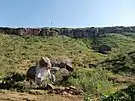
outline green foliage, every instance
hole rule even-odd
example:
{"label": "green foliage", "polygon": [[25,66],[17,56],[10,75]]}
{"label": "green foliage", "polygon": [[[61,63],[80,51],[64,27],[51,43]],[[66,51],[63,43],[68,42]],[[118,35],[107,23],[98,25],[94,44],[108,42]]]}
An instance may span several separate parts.
{"label": "green foliage", "polygon": [[91,98],[91,96],[87,95],[86,95],[84,99],[84,101],[93,101]]}
{"label": "green foliage", "polygon": [[122,74],[126,75],[130,75],[134,74],[135,70],[135,66],[134,68],[135,64],[135,60],[134,55],[135,57],[135,51],[131,51],[133,52],[130,52],[126,54],[122,55],[118,55],[118,57],[114,59],[110,60],[106,60],[100,64],[100,66],[105,68],[113,72],[114,73],[118,73],[124,75]]}
{"label": "green foliage", "polygon": [[135,84],[133,84],[128,87],[129,88],[123,89],[121,90],[108,97],[103,100],[104,101],[135,101]]}
{"label": "green foliage", "polygon": [[[13,35],[0,34],[0,74],[0,78],[9,72],[17,70],[19,67],[20,71],[25,71],[21,69],[24,68],[28,68],[28,66],[32,64],[38,60],[41,56],[47,56],[50,58],[60,56],[66,56],[73,59],[74,66],[86,67],[89,62],[100,60],[104,58],[104,56],[102,56],[98,53],[93,53],[86,45],[81,39],[76,40],[72,38],[64,36],[43,37],[37,36],[33,36],[29,37],[25,36],[24,37]],[[29,61],[31,62],[26,62]]]}
{"label": "green foliage", "polygon": [[109,87],[113,86],[112,85],[112,83],[108,81],[108,76],[107,71],[99,70],[93,70],[83,69],[79,69],[77,70],[73,73],[73,74],[71,78],[69,78],[68,82],[72,85],[76,86],[81,89],[83,89],[83,91],[88,93],[90,94],[105,93],[109,93],[109,89],[108,91]]}
{"label": "green foliage", "polygon": [[[134,70],[135,63],[135,41],[134,37],[130,36],[127,36],[119,34],[108,34],[103,36],[92,38],[81,38],[76,39],[65,36],[56,35],[52,37],[47,37],[33,36],[29,37],[25,36],[24,37],[12,35],[0,34],[0,79],[7,76],[5,75],[11,72],[17,71],[25,72],[25,74],[29,66],[36,62],[41,56],[46,56],[50,58],[62,56],[66,56],[72,59],[73,59],[73,66],[74,68],[78,67],[82,68],[75,71],[72,76],[68,79],[67,83],[71,85],[73,85],[79,88],[84,90],[87,94],[88,95],[86,101],[90,100],[91,97],[90,94],[98,94],[102,93],[106,95],[108,95],[113,91],[110,91],[110,88],[113,88],[112,84],[108,79],[108,71],[104,70],[96,69],[89,69],[89,64],[99,64],[98,67],[101,68],[107,68],[111,70],[109,71],[127,74],[131,74]],[[97,48],[102,45],[107,45],[111,47],[112,51],[105,55],[99,53],[95,51],[93,51],[93,47]],[[11,87],[16,87],[22,89],[24,88],[25,83],[21,81],[15,81],[14,86]],[[82,69],[83,67],[88,68],[86,69]],[[10,84],[12,84],[11,81]]]}
{"label": "green foliage", "polygon": [[98,50],[98,48],[102,45],[107,45],[113,48],[113,50],[111,54],[112,55],[114,51],[117,56],[117,53],[123,53],[128,52],[134,50],[135,45],[135,41],[133,37],[130,37],[123,35],[115,33],[113,34],[106,34],[99,37],[98,37],[87,39],[82,40],[87,44],[88,47],[94,49],[94,50]]}
{"label": "green foliage", "polygon": [[11,89],[11,88],[15,88],[16,83],[22,81],[23,81],[27,78],[26,77],[25,75],[21,73],[20,75],[20,73],[12,72],[7,74],[6,75],[2,80],[2,84],[1,82],[0,86],[1,84],[0,88]]}

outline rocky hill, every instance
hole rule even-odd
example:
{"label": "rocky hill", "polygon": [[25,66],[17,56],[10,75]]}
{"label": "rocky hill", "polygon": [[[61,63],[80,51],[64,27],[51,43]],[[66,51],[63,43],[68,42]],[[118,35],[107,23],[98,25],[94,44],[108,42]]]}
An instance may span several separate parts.
{"label": "rocky hill", "polygon": [[117,27],[97,27],[99,28],[92,27],[88,28],[90,27],[84,28],[47,28],[49,27],[41,28],[12,28],[4,27],[0,27],[0,33],[12,34],[19,35],[27,35],[34,36],[32,35],[37,36],[52,36],[57,34],[62,35],[64,35],[77,38],[90,37],[98,36],[106,33],[128,33],[126,32],[131,33],[135,33],[135,26],[129,27],[119,26],[115,26]]}
{"label": "rocky hill", "polygon": [[[134,83],[135,79],[135,36],[135,27],[115,27],[93,28],[95,27],[89,28],[75,28],[77,29],[71,28],[9,28],[1,27],[0,30],[0,82],[6,82],[5,80],[9,81],[13,81],[11,73],[17,73],[19,78],[26,76],[26,72],[31,66],[35,65],[37,61],[43,56],[48,57],[53,60],[60,60],[71,59],[74,70],[70,75],[67,81],[58,83],[59,84],[55,86],[61,86],[65,87],[69,86],[73,86],[78,89],[80,89],[86,94],[78,96],[85,97],[85,101],[90,101],[92,98],[95,101],[101,101],[102,96],[105,100],[104,101],[112,101],[112,99],[122,98],[118,96],[117,92],[121,91],[121,89],[127,88],[130,93],[124,91],[126,93],[124,100],[126,101],[128,99],[135,93],[130,89],[130,84]],[[18,81],[14,83],[7,82],[7,84],[12,84],[10,88],[18,92],[10,92],[9,91],[11,90],[7,90],[9,93],[4,93],[1,91],[3,88],[0,89],[0,96],[1,94],[0,101],[4,99],[10,100],[14,100],[19,98],[11,99],[18,94],[25,94],[19,99],[23,99],[27,98],[25,95],[30,92],[29,96],[34,97],[39,100],[43,98],[45,91],[43,90],[38,90],[39,93],[35,93],[40,95],[33,95],[37,90],[28,88],[27,82],[23,81]],[[67,99],[67,95],[73,96],[74,100],[79,101],[78,99],[76,100],[75,96],[67,92],[65,92]],[[61,78],[59,71],[55,78]],[[41,37],[43,36],[54,36],[52,37]],[[105,55],[104,52],[106,52],[106,47],[108,51]],[[72,99],[66,100],[63,101],[72,101]],[[0,87],[3,87],[3,83],[1,83]],[[129,101],[134,101],[134,96],[133,98]],[[17,91],[21,89],[23,93],[21,91]],[[57,97],[60,95],[54,95]],[[16,78],[17,76],[12,75]],[[53,93],[55,94],[55,90]],[[29,98],[30,100],[33,98]],[[60,101],[59,99],[56,100]],[[100,52],[103,51],[103,53]],[[27,90],[27,92],[24,91]],[[123,90],[122,91],[123,95]]]}

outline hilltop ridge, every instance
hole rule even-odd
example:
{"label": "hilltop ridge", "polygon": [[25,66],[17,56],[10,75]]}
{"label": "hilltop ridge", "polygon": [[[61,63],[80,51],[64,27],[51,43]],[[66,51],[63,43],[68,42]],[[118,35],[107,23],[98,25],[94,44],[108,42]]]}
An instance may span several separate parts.
{"label": "hilltop ridge", "polygon": [[21,35],[39,36],[53,36],[58,34],[59,35],[65,35],[71,37],[77,38],[92,37],[98,36],[102,35],[106,33],[135,33],[135,26],[129,27],[120,26],[116,26],[114,27],[94,27],[78,28],[51,28],[47,27],[41,28],[14,28],[4,27],[0,27],[0,33],[10,34]]}

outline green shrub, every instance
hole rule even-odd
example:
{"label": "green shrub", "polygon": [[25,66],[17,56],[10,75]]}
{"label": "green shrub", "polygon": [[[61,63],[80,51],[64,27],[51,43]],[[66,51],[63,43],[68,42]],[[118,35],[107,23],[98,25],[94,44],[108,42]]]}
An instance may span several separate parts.
{"label": "green shrub", "polygon": [[108,97],[103,100],[104,101],[135,101],[135,84],[133,84],[128,87],[129,88],[123,89],[121,90]]}
{"label": "green shrub", "polygon": [[90,95],[86,95],[84,99],[84,101],[93,101],[91,96]]}
{"label": "green shrub", "polygon": [[2,80],[1,87],[5,89],[9,89],[14,88],[14,87],[16,84],[16,82],[24,81],[26,78],[27,77],[23,74],[18,73],[14,72],[10,72],[12,73],[8,73]]}
{"label": "green shrub", "polygon": [[72,75],[72,77],[70,77],[68,81],[70,84],[75,86],[81,89],[83,89],[83,91],[90,94],[91,92],[91,94],[102,93],[109,93],[109,87],[113,86],[112,85],[112,83],[108,81],[108,75],[106,71],[100,70],[93,70],[83,69],[79,69],[75,71]]}
{"label": "green shrub", "polygon": [[112,71],[114,73],[119,73],[117,74],[132,76],[130,75],[134,74],[135,70],[134,65],[135,67],[134,55],[135,51],[131,51],[131,52],[124,54],[118,55],[117,58],[109,60],[108,59],[101,63],[101,67],[103,67],[109,70],[110,71]]}

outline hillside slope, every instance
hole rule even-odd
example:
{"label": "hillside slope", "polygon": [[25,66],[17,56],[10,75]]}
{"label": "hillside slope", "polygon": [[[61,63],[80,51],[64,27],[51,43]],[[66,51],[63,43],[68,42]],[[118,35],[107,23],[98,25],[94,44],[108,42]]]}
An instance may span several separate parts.
{"label": "hillside slope", "polygon": [[[131,70],[135,68],[134,67],[135,62],[134,59],[135,44],[135,40],[134,36],[119,34],[120,33],[109,34],[109,33],[98,37],[90,38],[77,38],[77,39],[65,36],[59,35],[47,37],[35,36],[21,36],[4,34],[0,34],[0,78],[4,77],[7,73],[13,72],[13,71],[21,73],[26,73],[27,69],[31,66],[35,64],[38,59],[42,56],[46,56],[52,59],[52,58],[56,58],[67,57],[72,59],[73,61],[73,67],[78,70],[74,72],[73,76],[69,79],[68,83],[72,84],[73,85],[82,89],[88,93],[91,93],[96,95],[98,93],[109,94],[118,90],[122,88],[123,84],[115,84],[108,80],[108,77],[113,76],[119,77],[119,75],[123,76],[128,75],[129,77],[130,73],[131,72],[127,72],[124,68],[129,67]],[[111,51],[107,54],[102,54],[97,51],[98,49],[101,45],[107,45],[111,47]],[[113,69],[117,70],[117,67],[121,69],[122,67],[125,71],[121,71],[124,73],[114,72]],[[89,65],[93,64],[95,68],[93,68]],[[105,88],[106,86],[110,87],[106,90]],[[122,58],[125,57],[124,61],[120,58]],[[126,86],[129,84],[124,84],[124,86]],[[121,86],[120,88],[117,86]],[[96,51],[95,49],[96,46]],[[124,65],[122,64],[125,63]]]}
{"label": "hillside slope", "polygon": [[[27,66],[32,64],[42,56],[47,56],[51,58],[56,57],[63,56],[68,57],[72,59],[75,66],[79,66],[86,67],[91,63],[98,63],[103,61],[106,59],[110,59],[110,60],[117,57],[121,54],[121,55],[129,52],[134,51],[135,45],[135,39],[132,37],[125,36],[120,34],[115,34],[105,35],[101,37],[93,38],[88,38],[76,39],[64,36],[44,37],[32,36],[34,37],[24,37],[13,35],[0,34],[0,58],[1,58],[0,62],[1,66],[0,65],[1,71],[1,73],[8,72],[7,69],[10,71],[11,69],[20,67],[19,68]],[[93,50],[93,47],[98,47],[103,44],[106,44],[110,46],[112,49],[112,51],[105,55],[103,54],[101,54]],[[4,70],[3,68],[4,66]]]}

